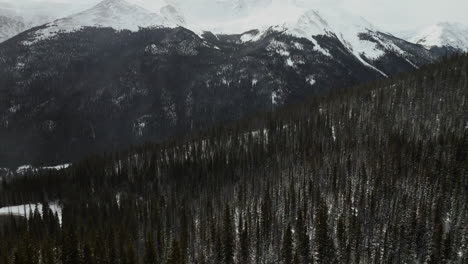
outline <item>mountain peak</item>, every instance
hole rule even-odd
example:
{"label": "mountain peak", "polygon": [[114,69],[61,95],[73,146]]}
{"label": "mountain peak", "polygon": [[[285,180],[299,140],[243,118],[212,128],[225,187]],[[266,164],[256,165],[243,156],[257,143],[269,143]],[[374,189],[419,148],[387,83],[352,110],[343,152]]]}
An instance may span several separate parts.
{"label": "mountain peak", "polygon": [[130,3],[124,0],[104,0],[87,10],[55,21],[51,23],[47,24],[45,28],[35,32],[35,41],[52,37],[60,33],[77,31],[86,27],[111,28],[118,30],[124,30],[137,31],[141,28],[154,27],[175,27],[176,25],[166,18],[151,12],[139,6]]}
{"label": "mountain peak", "polygon": [[138,7],[124,0],[104,0],[96,4],[94,8],[102,7],[106,8],[119,7]]}
{"label": "mountain peak", "polygon": [[455,23],[443,22],[439,22],[424,29],[418,33],[415,37],[411,39],[412,42],[426,46],[428,48],[435,46],[438,47],[450,47],[464,51],[468,51],[468,27],[461,24]]}

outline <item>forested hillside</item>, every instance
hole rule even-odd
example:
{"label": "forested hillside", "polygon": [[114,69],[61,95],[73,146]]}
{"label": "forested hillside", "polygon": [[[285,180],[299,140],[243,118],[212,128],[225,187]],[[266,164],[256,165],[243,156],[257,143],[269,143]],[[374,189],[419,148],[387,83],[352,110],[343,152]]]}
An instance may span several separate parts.
{"label": "forested hillside", "polygon": [[61,219],[46,209],[32,213],[28,219],[3,217],[0,244],[0,263],[149,263],[438,263],[468,264],[468,120],[467,115],[468,73],[468,56],[460,56],[389,80],[310,99],[305,103],[222,127],[215,128],[185,140],[136,147],[126,152],[90,157],[63,171],[47,171],[3,179],[0,194],[0,207],[28,203],[51,203],[59,201],[63,207]]}
{"label": "forested hillside", "polygon": [[[382,33],[361,34],[362,41],[378,49],[376,58],[357,57],[334,35],[321,35],[311,40],[271,31],[261,33],[253,31],[240,35],[216,35],[209,33],[200,36],[184,28],[145,28],[137,32],[117,31],[111,28],[88,28],[74,32],[60,34],[54,38],[38,41],[33,37],[35,32],[45,27],[38,27],[0,44],[0,167],[12,168],[26,164],[45,166],[74,162],[89,154],[116,151],[147,142],[161,142],[174,135],[187,135],[191,131],[241,119],[256,113],[270,111],[281,106],[296,103],[311,95],[324,93],[335,87],[344,88],[398,74],[435,61],[439,58],[422,47]],[[255,40],[245,41],[245,36],[257,36]]]}

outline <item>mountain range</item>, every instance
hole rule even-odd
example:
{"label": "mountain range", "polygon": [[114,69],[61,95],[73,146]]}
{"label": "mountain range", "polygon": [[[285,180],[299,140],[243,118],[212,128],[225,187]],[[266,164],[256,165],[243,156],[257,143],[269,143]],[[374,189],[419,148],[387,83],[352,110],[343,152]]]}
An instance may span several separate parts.
{"label": "mountain range", "polygon": [[159,141],[221,123],[235,120],[303,100],[306,96],[322,94],[335,88],[344,88],[406,72],[436,61],[447,53],[409,42],[382,31],[364,19],[337,9],[312,9],[296,1],[219,1],[209,14],[200,9],[188,14],[187,6],[175,0],[169,5],[162,2],[158,12],[151,12],[122,0],[106,0],[89,9],[28,30],[0,44],[0,160],[5,163],[0,166],[14,166],[27,163],[38,164],[67,163],[90,153],[113,150],[148,141]]}
{"label": "mountain range", "polygon": [[[318,5],[300,0],[263,0],[259,1],[245,0],[220,1],[200,0],[156,0],[144,5],[155,11],[150,12],[138,6],[127,3],[127,7],[131,5],[131,10],[107,10],[101,15],[104,19],[104,25],[98,21],[90,21],[84,17],[80,17],[78,11],[90,5],[89,1],[70,4],[58,2],[47,2],[41,5],[35,2],[19,5],[9,4],[0,2],[0,18],[4,21],[0,30],[0,42],[12,37],[25,30],[51,21],[57,18],[63,17],[67,19],[73,16],[76,27],[89,25],[90,23],[94,25],[108,26],[118,29],[124,26],[132,28],[145,27],[149,25],[159,25],[164,24],[161,18],[169,24],[183,26],[195,32],[209,31],[218,34],[237,34],[256,29],[264,30],[274,26],[292,28],[299,18],[312,9],[320,9],[323,13],[327,8],[330,14],[335,14],[339,23],[344,22],[342,25],[356,24],[356,17],[352,18],[346,12],[330,5],[322,4]],[[408,30],[395,35],[414,43],[423,44],[429,48],[433,46],[442,47],[451,47],[461,50],[468,49],[466,38],[467,26],[455,23],[441,22],[420,30]],[[137,10],[133,9],[139,9],[139,14],[146,13],[143,17],[135,17],[128,19],[124,25],[111,20],[105,21],[109,14],[114,17],[131,14]],[[103,8],[110,3],[104,2],[99,4]],[[68,27],[74,26],[68,22]],[[14,23],[20,22],[19,26]]]}

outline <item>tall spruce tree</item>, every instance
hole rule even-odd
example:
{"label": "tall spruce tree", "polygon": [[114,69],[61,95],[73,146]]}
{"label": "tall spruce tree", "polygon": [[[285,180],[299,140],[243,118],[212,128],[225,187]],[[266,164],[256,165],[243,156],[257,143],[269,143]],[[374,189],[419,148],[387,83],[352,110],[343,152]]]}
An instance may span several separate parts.
{"label": "tall spruce tree", "polygon": [[167,264],[185,264],[184,259],[185,258],[182,254],[182,253],[179,242],[176,240],[174,240],[171,246],[170,252],[169,256],[167,260]]}
{"label": "tall spruce tree", "polygon": [[283,233],[283,239],[281,251],[281,257],[282,263],[286,264],[293,263],[294,253],[293,249],[294,249],[292,232],[290,223],[288,225]]}
{"label": "tall spruce tree", "polygon": [[336,263],[336,255],[333,242],[330,236],[328,229],[328,208],[325,201],[321,199],[318,207],[316,216],[315,235],[315,250],[316,248],[315,257],[315,263],[320,264]]}
{"label": "tall spruce tree", "polygon": [[222,232],[223,238],[223,263],[228,264],[232,264],[234,261],[235,246],[235,242],[233,226],[233,222],[229,206],[226,206],[223,221],[223,230],[222,228],[223,234]]}

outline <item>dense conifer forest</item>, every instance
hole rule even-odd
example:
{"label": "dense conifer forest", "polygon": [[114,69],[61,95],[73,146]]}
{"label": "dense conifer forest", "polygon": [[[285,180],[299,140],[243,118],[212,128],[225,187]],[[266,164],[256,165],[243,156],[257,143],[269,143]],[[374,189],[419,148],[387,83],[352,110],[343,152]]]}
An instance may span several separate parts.
{"label": "dense conifer forest", "polygon": [[[28,203],[43,203],[43,210],[31,212],[29,218],[3,216],[0,220],[0,264],[26,263],[37,264],[81,264],[226,263],[288,263],[361,263],[443,263],[468,264],[468,119],[467,115],[468,75],[468,56],[462,55],[388,80],[309,99],[303,103],[225,126],[211,129],[183,139],[135,147],[125,152],[90,157],[63,171],[42,171],[2,178],[0,194],[0,207]],[[52,212],[47,205],[58,201],[63,208],[61,216]]]}
{"label": "dense conifer forest", "polygon": [[[30,41],[31,32],[22,34],[0,45],[0,167],[14,167],[29,164],[37,166],[75,162],[92,153],[119,151],[148,141],[162,142],[174,135],[182,136],[199,129],[243,119],[253,114],[264,112],[301,101],[308,96],[325,93],[334,88],[345,88],[383,78],[382,74],[361,62],[335,35],[318,37],[313,41],[273,31],[266,33],[256,41],[244,42],[241,35],[215,35],[207,32],[202,37],[184,28],[166,28],[142,29],[138,32],[116,31],[111,28],[89,28],[35,43],[30,46],[22,43]],[[389,77],[438,60],[438,54],[386,34],[362,34],[363,41],[384,50],[377,60],[368,60]]]}

